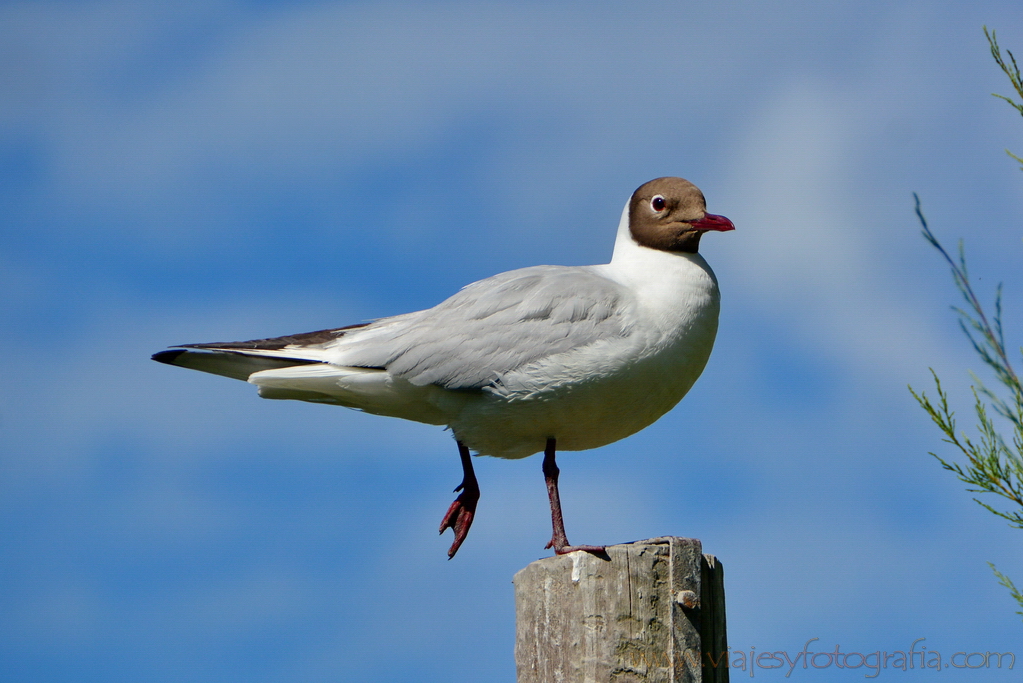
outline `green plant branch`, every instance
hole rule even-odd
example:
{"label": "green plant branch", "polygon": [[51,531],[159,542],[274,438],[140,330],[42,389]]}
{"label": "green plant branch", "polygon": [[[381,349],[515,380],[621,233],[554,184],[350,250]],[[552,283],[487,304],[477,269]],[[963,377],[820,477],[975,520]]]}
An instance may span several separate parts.
{"label": "green plant branch", "polygon": [[[972,286],[961,240],[959,246],[958,260],[952,258],[932,232],[922,211],[919,197],[914,193],[916,214],[921,224],[923,237],[941,254],[950,268],[954,282],[967,305],[963,308],[955,307],[960,327],[983,362],[993,370],[999,383],[1008,393],[1008,398],[1003,398],[987,387],[974,375],[973,393],[978,435],[975,440],[957,430],[955,417],[936,373],[931,369],[938,397],[934,402],[923,392],[918,393],[910,386],[910,392],[944,435],[943,440],[958,449],[966,458],[964,463],[948,460],[932,452],[943,468],[950,471],[966,484],[970,493],[993,494],[1009,502],[1008,508],[998,509],[978,496],[973,499],[988,511],[1005,520],[1013,527],[1023,529],[1023,388],[1006,352],[1002,325],[1001,284],[997,287],[994,316],[989,319]],[[995,412],[1008,420],[1013,432],[1010,446],[998,430],[989,412],[987,399]],[[1014,600],[1023,608],[1023,596],[1010,579],[991,565],[1000,583],[1009,590]]]}
{"label": "green plant branch", "polygon": [[[1023,388],[1006,352],[1001,318],[1002,310],[1002,285],[998,286],[995,299],[995,315],[991,323],[971,285],[962,240],[959,244],[959,261],[952,258],[931,231],[922,210],[919,196],[914,192],[915,211],[921,226],[923,236],[942,256],[950,267],[954,282],[972,313],[957,307],[953,308],[959,317],[959,325],[980,357],[994,372],[999,381],[1009,389],[1015,405],[1011,407],[1005,400],[1000,398],[978,381],[982,393],[989,397],[999,413],[1014,424],[1017,429],[1023,430]],[[975,333],[980,335],[982,341],[978,340]]]}
{"label": "green plant branch", "polygon": [[[960,327],[983,362],[992,369],[999,383],[1008,394],[1007,398],[997,394],[974,375],[973,394],[978,436],[976,441],[957,431],[955,416],[936,373],[931,369],[938,400],[933,401],[924,393],[908,388],[916,400],[944,435],[943,441],[957,448],[966,458],[965,463],[945,459],[935,453],[929,453],[968,486],[971,493],[992,494],[1010,503],[1008,509],[999,510],[980,498],[973,498],[977,503],[1015,528],[1023,529],[1023,388],[1006,352],[1002,322],[1002,285],[997,286],[993,317],[989,319],[971,285],[963,244],[960,239],[957,260],[952,258],[932,232],[922,211],[919,197],[914,193],[916,215],[921,225],[924,238],[940,253],[950,267],[954,283],[967,304],[964,308],[954,307]],[[1023,75],[1012,52],[1006,49],[1007,59],[1003,56],[994,31],[983,29],[993,58],[1009,79],[1017,94],[1023,99]],[[1019,606],[1023,609],[1023,595],[1010,578],[988,563],[1000,584],[1006,588]],[[996,412],[1012,425],[1011,447],[994,424],[985,398]],[[994,94],[1014,107],[1023,116],[1023,105],[1006,96]],[[1006,150],[1009,155],[1023,166],[1023,159]]]}
{"label": "green plant branch", "polygon": [[[1009,590],[1011,595],[1022,608],[1023,606],[1023,593],[1020,592],[1010,578],[1000,572],[993,563],[989,562],[987,563],[1002,585]],[[1017,611],[1016,614],[1023,616],[1023,611]]]}
{"label": "green plant branch", "polygon": [[[1011,51],[1007,50],[1008,62],[1003,58],[1001,49],[998,45],[995,31],[989,31],[985,25],[983,29],[988,42],[991,54],[998,65],[1009,79],[1018,95],[1023,99],[1023,78],[1015,58]],[[1008,97],[993,92],[994,96],[1007,102],[1023,116],[1023,104],[1016,102]],[[1023,159],[1006,149],[1006,153],[1021,165],[1023,171]]]}

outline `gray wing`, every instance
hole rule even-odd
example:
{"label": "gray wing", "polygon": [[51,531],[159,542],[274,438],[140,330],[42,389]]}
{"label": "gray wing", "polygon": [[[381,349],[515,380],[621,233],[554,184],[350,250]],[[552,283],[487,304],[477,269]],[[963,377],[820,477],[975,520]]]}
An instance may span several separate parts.
{"label": "gray wing", "polygon": [[434,384],[450,389],[478,389],[495,382],[506,373],[536,361],[604,339],[627,336],[631,331],[624,311],[632,305],[632,296],[620,285],[585,267],[539,266],[504,273],[470,285],[432,309],[380,320],[339,340],[336,356],[329,361],[343,365],[386,368],[390,374],[420,386]]}

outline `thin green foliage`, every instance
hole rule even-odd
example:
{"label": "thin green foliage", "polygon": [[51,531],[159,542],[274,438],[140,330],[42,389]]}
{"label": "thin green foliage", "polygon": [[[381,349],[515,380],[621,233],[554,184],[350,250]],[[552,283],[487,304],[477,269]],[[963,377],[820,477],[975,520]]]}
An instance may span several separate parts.
{"label": "thin green foliage", "polygon": [[[967,459],[964,465],[932,453],[944,467],[970,486],[970,492],[994,494],[1014,503],[1007,509],[997,509],[985,501],[975,498],[979,504],[1017,528],[1023,529],[1023,387],[1006,353],[1001,320],[1001,286],[996,294],[995,315],[989,319],[972,287],[961,242],[958,261],[951,257],[930,230],[916,196],[916,210],[925,239],[936,248],[950,266],[954,282],[967,304],[966,308],[955,307],[961,328],[982,360],[993,370],[998,381],[1007,392],[1008,398],[999,395],[974,376],[973,392],[979,437],[975,440],[957,432],[954,415],[938,377],[934,374],[938,399],[933,402],[923,393],[917,394],[911,387],[910,391],[946,437],[942,440],[955,446]],[[995,412],[1008,420],[1012,427],[1011,445],[1005,440],[993,421],[988,402]]]}
{"label": "thin green foliage", "polygon": [[[994,564],[989,562],[988,564],[1002,585],[1009,590],[1012,596],[1022,608],[1023,606],[1023,594],[1017,588],[1011,579],[997,570]],[[1023,616],[1023,611],[1017,611],[1016,614]]]}
{"label": "thin green foliage", "polygon": [[[919,197],[914,193],[915,209],[924,237],[941,255],[950,267],[954,283],[965,301],[965,307],[954,307],[960,327],[981,359],[993,372],[1000,387],[997,394],[974,375],[973,394],[978,436],[973,438],[957,431],[955,417],[939,379],[932,369],[938,399],[932,401],[924,392],[918,393],[910,387],[911,393],[944,435],[944,441],[957,448],[966,460],[962,463],[931,453],[941,464],[969,486],[968,492],[993,495],[1003,499],[998,508],[979,497],[973,499],[990,512],[1007,521],[1011,527],[1023,529],[1023,388],[1006,352],[1002,324],[1002,287],[998,285],[994,305],[994,315],[989,318],[974,291],[971,283],[962,240],[959,244],[958,259],[953,259],[933,234],[921,209]],[[1012,52],[1007,50],[1008,61],[1003,57],[994,32],[984,28],[992,56],[1009,79],[1017,93],[1023,100],[1023,76]],[[1000,584],[1006,588],[1019,606],[1023,609],[1023,595],[1010,578],[988,563]],[[991,415],[991,410],[1006,420],[1012,432],[1011,440],[1007,440],[997,428]],[[998,94],[994,95],[1007,102],[1023,116],[1023,104]],[[1023,166],[1023,159],[1006,150],[1009,155]]]}
{"label": "thin green foliage", "polygon": [[[916,210],[924,238],[939,251],[950,267],[954,283],[966,302],[966,308],[953,307],[958,316],[960,327],[981,359],[992,369],[1007,398],[996,393],[974,375],[973,393],[978,435],[975,439],[957,431],[955,416],[936,373],[932,370],[938,400],[932,401],[924,392],[918,393],[910,386],[910,392],[943,433],[945,442],[955,446],[966,459],[964,463],[948,460],[932,452],[943,468],[952,472],[967,485],[972,493],[993,494],[1004,499],[1000,510],[980,498],[973,498],[976,502],[995,515],[1004,519],[1013,527],[1023,529],[1023,387],[1006,353],[1001,320],[1001,285],[997,288],[994,317],[989,319],[972,287],[961,240],[958,261],[952,258],[932,233],[922,212],[919,198],[914,194]],[[1019,606],[1023,609],[1023,596],[1010,579],[991,564],[992,569],[1001,584],[1008,589]],[[988,403],[996,413],[1008,420],[1012,433],[1011,446],[995,426]]]}
{"label": "thin green foliage", "polygon": [[[1003,58],[1001,48],[997,45],[996,33],[988,30],[986,25],[983,30],[988,41],[992,56],[998,65],[1008,77],[1018,95],[1023,99],[1023,78],[1014,56],[1011,51],[1007,50],[1008,62]],[[1018,103],[1005,96],[993,93],[994,96],[1007,102],[1023,116],[1023,103]],[[1006,149],[1008,155],[1021,164],[1021,170],[1023,170],[1023,159]]]}

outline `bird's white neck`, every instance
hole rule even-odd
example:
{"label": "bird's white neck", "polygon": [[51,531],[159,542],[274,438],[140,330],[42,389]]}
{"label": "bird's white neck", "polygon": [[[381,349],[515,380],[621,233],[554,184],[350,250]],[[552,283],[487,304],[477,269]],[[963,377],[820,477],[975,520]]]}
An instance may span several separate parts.
{"label": "bird's white neck", "polygon": [[629,221],[629,202],[626,203],[621,216],[611,261],[607,268],[621,279],[636,282],[641,282],[652,278],[659,279],[674,273],[682,274],[696,270],[705,272],[716,285],[716,279],[708,264],[698,253],[668,252],[643,246],[636,242],[631,233]]}

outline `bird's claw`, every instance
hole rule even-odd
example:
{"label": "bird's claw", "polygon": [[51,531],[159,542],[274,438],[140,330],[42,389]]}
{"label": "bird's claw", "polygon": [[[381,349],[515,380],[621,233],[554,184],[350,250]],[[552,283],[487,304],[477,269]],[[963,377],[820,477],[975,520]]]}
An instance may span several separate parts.
{"label": "bird's claw", "polygon": [[555,538],[552,538],[545,547],[545,549],[554,549],[555,555],[562,555],[577,551],[584,551],[605,559],[609,559],[605,546],[581,545],[569,545],[566,539],[562,539],[560,544]]}
{"label": "bird's claw", "polygon": [[[448,552],[449,559],[453,558],[466,537],[473,521],[479,496],[478,489],[474,494],[470,488],[459,495],[449,508],[443,519],[439,529],[441,534],[449,528],[453,530],[455,538]],[[463,488],[460,484],[459,489]]]}

